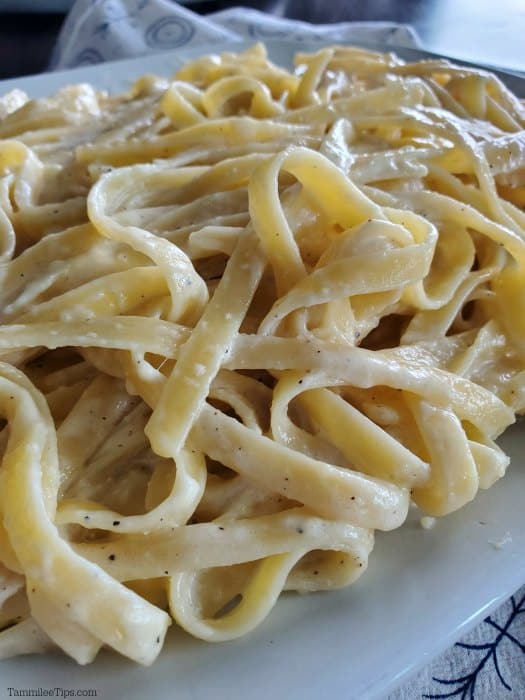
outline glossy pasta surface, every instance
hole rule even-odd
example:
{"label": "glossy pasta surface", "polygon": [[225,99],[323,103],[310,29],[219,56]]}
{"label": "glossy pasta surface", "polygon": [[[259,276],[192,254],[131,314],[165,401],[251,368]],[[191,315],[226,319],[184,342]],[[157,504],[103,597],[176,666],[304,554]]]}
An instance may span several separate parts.
{"label": "glossy pasta surface", "polygon": [[108,96],[87,85],[69,86],[53,97],[31,101],[19,90],[0,98],[0,536],[0,658],[58,647],[81,664],[89,663],[104,645],[144,665],[155,661],[172,620],[197,637],[213,642],[238,638],[262,623],[283,590],[308,592],[348,586],[365,571],[376,531],[402,527],[412,502],[425,516],[440,517],[457,510],[504,475],[509,460],[494,441],[525,407],[525,107],[495,76],[437,61],[408,64],[395,57],[347,47],[330,47],[313,54],[297,54],[293,72],[272,65],[260,44],[244,53],[205,57],[189,63],[171,78],[144,76],[124,95]]}

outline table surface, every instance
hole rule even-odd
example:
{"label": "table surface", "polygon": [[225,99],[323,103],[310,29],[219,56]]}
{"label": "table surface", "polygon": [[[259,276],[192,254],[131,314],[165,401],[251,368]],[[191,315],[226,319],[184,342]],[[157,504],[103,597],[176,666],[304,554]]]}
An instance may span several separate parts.
{"label": "table surface", "polygon": [[[364,20],[384,20],[410,23],[418,32],[426,49],[476,62],[525,71],[525,0],[268,0],[206,1],[186,0],[191,9],[203,14],[234,5],[247,5],[282,16],[318,23]],[[16,13],[0,11],[0,79],[41,72],[47,67],[52,49],[64,18],[60,13]],[[35,0],[34,5],[41,8],[46,4],[41,0]]]}

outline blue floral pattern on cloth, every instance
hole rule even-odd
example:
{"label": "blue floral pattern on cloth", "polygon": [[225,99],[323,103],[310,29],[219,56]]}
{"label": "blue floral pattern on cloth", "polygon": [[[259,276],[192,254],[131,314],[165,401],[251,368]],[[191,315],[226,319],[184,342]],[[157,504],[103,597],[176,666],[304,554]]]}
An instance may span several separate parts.
{"label": "blue floral pattern on cloth", "polygon": [[93,48],[85,48],[78,52],[74,58],[74,62],[75,66],[83,66],[94,65],[103,62],[104,58],[100,52]]}
{"label": "blue floral pattern on cloth", "polygon": [[135,0],[134,4],[127,2],[126,7],[122,7],[120,2],[115,2],[114,0],[110,0],[101,6],[105,15],[104,19],[93,31],[94,36],[99,35],[102,39],[107,40],[110,35],[115,29],[115,25],[121,21],[132,26],[137,26],[137,21],[140,21],[140,16],[142,12],[149,4],[149,0]]}
{"label": "blue floral pattern on cloth", "polygon": [[[227,42],[235,49],[235,43],[244,40],[340,41],[365,40],[391,45],[418,46],[418,38],[409,26],[390,23],[345,23],[334,25],[313,25],[270,16],[249,8],[234,8],[202,17],[169,0],[77,0],[64,24],[50,63],[53,69],[82,66],[188,46],[195,47]],[[449,698],[464,700],[525,700],[525,586],[503,606],[401,688],[390,695],[388,700],[435,700]]]}
{"label": "blue floral pattern on cloth", "polygon": [[98,62],[132,57],[148,53],[187,46],[209,45],[220,42],[234,43],[248,39],[252,40],[291,39],[297,41],[334,41],[358,38],[390,44],[413,46],[418,44],[417,36],[409,26],[390,23],[346,23],[335,25],[315,25],[273,17],[252,9],[234,8],[203,17],[169,0],[77,0],[72,9],[61,31],[51,62],[51,69],[69,68],[87,64],[87,56],[98,57]]}
{"label": "blue floral pattern on cloth", "polygon": [[404,687],[391,694],[387,700],[525,700],[525,585],[513,596],[460,641],[432,663]]}
{"label": "blue floral pattern on cloth", "polygon": [[195,32],[194,25],[184,18],[181,18],[168,16],[159,18],[146,28],[144,36],[147,45],[152,48],[166,49],[177,48],[186,44],[190,41]]}
{"label": "blue floral pattern on cloth", "polygon": [[454,678],[445,678],[433,677],[433,681],[447,689],[442,692],[426,694],[422,697],[432,700],[447,698],[475,699],[476,694],[476,687],[479,687],[482,674],[494,671],[504,690],[511,692],[518,692],[521,686],[522,697],[525,697],[525,686],[521,684],[520,687],[511,686],[502,669],[499,655],[502,651],[502,643],[507,642],[519,649],[523,655],[523,661],[525,665],[525,630],[523,625],[519,625],[519,615],[525,614],[525,594],[522,590],[522,597],[512,596],[510,600],[510,612],[503,624],[495,620],[493,616],[489,616],[484,620],[483,631],[487,633],[487,641],[481,643],[459,642],[454,646],[471,653],[464,659],[471,662],[472,667],[469,672]]}

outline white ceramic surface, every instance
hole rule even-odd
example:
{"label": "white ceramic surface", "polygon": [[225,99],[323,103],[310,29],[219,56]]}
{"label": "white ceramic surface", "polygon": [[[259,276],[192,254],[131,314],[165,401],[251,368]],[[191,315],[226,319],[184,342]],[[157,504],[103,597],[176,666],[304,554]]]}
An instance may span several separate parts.
{"label": "white ceramic surface", "polygon": [[[525,424],[513,426],[500,442],[511,455],[511,465],[505,478],[462,510],[442,520],[431,531],[419,527],[419,516],[415,511],[402,529],[388,534],[378,533],[368,572],[352,587],[342,591],[304,596],[287,594],[281,599],[266,622],[247,638],[217,645],[205,644],[174,629],[158,662],[146,670],[110,653],[102,653],[93,665],[81,668],[60,655],[19,658],[0,662],[0,698],[9,697],[7,688],[96,688],[99,698],[138,700],[145,698],[187,700],[266,700],[270,697],[309,700],[327,697],[361,700],[379,699],[459,637],[525,582]],[[189,54],[182,51],[0,83],[0,94],[17,85],[35,96],[50,94],[64,84],[87,80],[102,88],[117,89],[127,86],[133,77],[146,72],[171,73]],[[272,57],[279,63],[288,63],[293,50],[308,46],[271,44]],[[511,539],[499,550],[489,543],[504,539],[509,532]],[[214,45],[214,51],[226,48]]]}

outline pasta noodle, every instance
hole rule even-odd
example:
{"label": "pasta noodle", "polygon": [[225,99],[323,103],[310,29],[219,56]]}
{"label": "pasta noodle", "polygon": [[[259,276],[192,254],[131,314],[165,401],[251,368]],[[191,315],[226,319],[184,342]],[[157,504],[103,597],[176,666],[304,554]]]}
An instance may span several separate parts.
{"label": "pasta noodle", "polygon": [[91,662],[103,645],[145,665],[156,660],[172,618],[191,634],[212,642],[241,637],[265,619],[283,590],[313,591],[347,586],[365,571],[376,531],[402,527],[412,502],[432,519],[460,508],[506,473],[508,458],[494,441],[525,407],[525,107],[494,75],[440,61],[406,63],[394,56],[341,46],[296,56],[293,72],[272,65],[260,44],[240,55],[228,53],[192,60],[171,79],[144,76],[125,94],[110,97],[88,85],[69,86],[47,99],[30,100],[19,90],[0,99],[0,408],[2,414],[0,492],[0,657],[60,648],[80,663]]}

